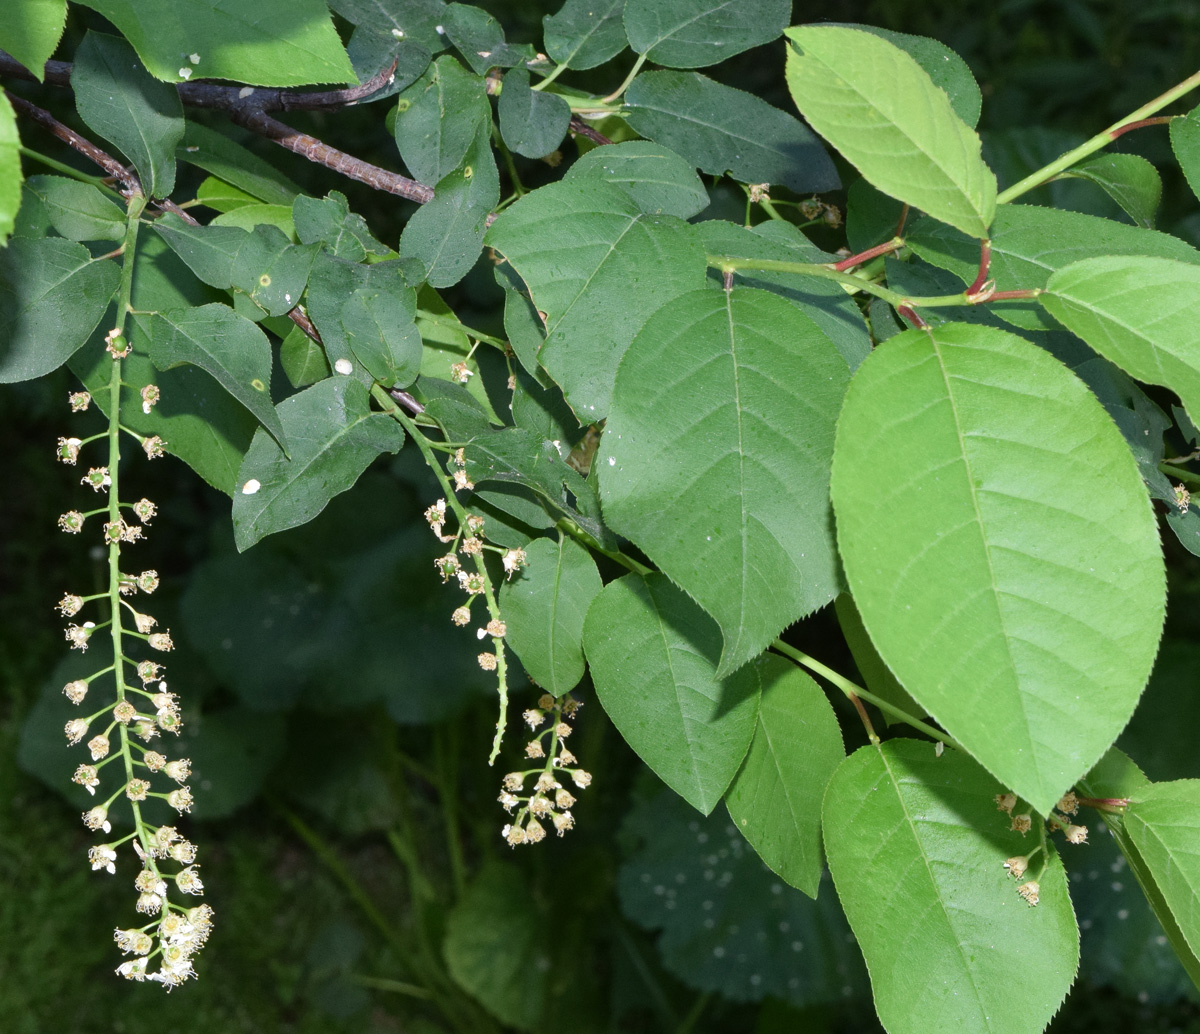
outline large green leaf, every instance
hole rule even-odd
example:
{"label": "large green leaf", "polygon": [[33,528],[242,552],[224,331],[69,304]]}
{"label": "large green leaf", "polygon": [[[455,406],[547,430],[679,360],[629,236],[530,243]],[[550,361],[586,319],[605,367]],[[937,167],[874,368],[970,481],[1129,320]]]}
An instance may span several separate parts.
{"label": "large green leaf", "polygon": [[[991,258],[989,275],[1001,291],[1043,288],[1054,271],[1081,259],[1101,255],[1146,255],[1200,263],[1200,252],[1176,237],[1077,212],[1042,207],[1005,204],[998,208],[991,235]],[[955,273],[967,285],[977,276],[980,251],[978,242],[930,219],[921,219],[906,234],[906,241],[922,259]],[[1000,302],[990,309],[1013,326],[1034,330],[1060,329],[1036,300]]]}
{"label": "large green leaf", "polygon": [[1169,126],[1170,142],[1182,170],[1194,194],[1200,199],[1200,107],[1192,109],[1185,117],[1172,119]]}
{"label": "large green leaf", "polygon": [[10,4],[0,25],[0,46],[20,62],[42,82],[44,64],[53,54],[63,33],[67,12],[67,0],[19,0],[14,4]]}
{"label": "large green leaf", "polygon": [[839,422],[831,485],[842,563],[862,619],[879,653],[907,691],[988,769],[1043,814],[1102,755],[1131,716],[1155,656],[1164,614],[1164,570],[1155,522],[1135,462],[1116,428],[1086,386],[1043,350],[1004,331],[978,326],[948,324],[896,336],[866,359],[852,381]]}
{"label": "large green leaf", "polygon": [[115,145],[134,164],[147,197],[167,197],[173,191],[175,180],[175,151],[184,134],[182,105],[175,89],[157,81],[142,67],[132,47],[123,39],[89,30],[76,51],[71,76],[77,111],[87,126]]}
{"label": "large green leaf", "polygon": [[505,144],[514,152],[530,158],[540,158],[549,154],[559,146],[566,134],[571,116],[570,108],[566,100],[551,93],[531,89],[528,70],[518,66],[506,74],[498,106],[501,134]]}
{"label": "large green leaf", "polygon": [[1039,904],[1031,908],[1019,895],[1004,865],[1007,858],[1026,855],[1037,844],[1008,829],[1006,816],[997,814],[994,798],[1001,787],[965,755],[953,750],[938,758],[931,743],[900,739],[862,748],[844,762],[830,781],[824,803],[825,845],[838,894],[867,962],[878,1016],[890,1034],[959,1034],[964,1031],[1003,1034],[1039,1034],[1057,1010],[1073,981],[1079,957],[1078,933],[1061,861],[1056,854],[1034,856],[1028,875],[1039,884]]}
{"label": "large green leaf", "polygon": [[558,698],[578,684],[584,673],[582,641],[585,616],[592,601],[601,592],[602,584],[595,562],[588,551],[568,536],[556,541],[545,538],[535,539],[526,549],[528,565],[517,577],[501,586],[500,605],[507,627],[507,639],[533,682]]}
{"label": "large green leaf", "polygon": [[126,227],[125,212],[95,186],[61,176],[40,175],[31,177],[26,181],[27,188],[40,199],[55,230],[64,237],[76,241],[122,240]]}
{"label": "large green leaf", "polygon": [[545,314],[546,338],[538,359],[560,386],[581,423],[590,423],[607,415],[618,360],[645,319],[669,300],[704,283],[706,257],[695,231],[676,217],[645,215],[625,192],[615,185],[589,181],[566,181],[535,190],[501,214],[487,234],[487,243],[504,255],[528,287],[536,308]]}
{"label": "large green leaf", "polygon": [[788,624],[824,605],[837,594],[838,578],[827,486],[836,419],[849,379],[848,367],[829,338],[798,306],[765,291],[736,287],[732,292],[700,291],[684,295],[660,309],[635,338],[618,369],[611,414],[596,458],[606,522],[639,545],[656,564],[717,620],[724,638],[719,674],[725,676],[762,651]]}
{"label": "large green leaf", "polygon": [[973,236],[986,237],[995,212],[996,178],[981,159],[979,136],[957,116],[947,96],[910,55],[882,37],[858,30],[833,26],[802,26],[786,31],[793,44],[788,50],[786,74],[792,97],[810,125],[851,162],[877,188]]}
{"label": "large green leaf", "polygon": [[768,656],[759,667],[762,690],[755,733],[747,756],[724,798],[730,815],[737,827],[773,871],[811,897],[816,898],[822,871],[821,831],[821,804],[827,783],[845,755],[839,723],[825,695],[809,676],[778,656]]}
{"label": "large green leaf", "polygon": [[715,64],[743,51],[769,42],[779,36],[790,20],[791,0],[625,0],[624,25],[632,49],[657,64],[675,68],[695,68]]}
{"label": "large green leaf", "polygon": [[1060,175],[1066,178],[1079,178],[1095,183],[1117,202],[1136,225],[1146,228],[1153,228],[1156,213],[1161,200],[1162,184],[1160,174],[1148,160],[1138,155],[1126,154],[1103,154],[1075,166]]}
{"label": "large green leaf", "polygon": [[58,238],[13,238],[0,253],[0,384],[37,378],[59,367],[84,344],[104,314],[117,289],[120,273],[112,260],[93,260],[83,245]]}
{"label": "large green leaf", "polygon": [[557,64],[565,64],[576,70],[585,70],[605,63],[625,48],[627,41],[622,19],[624,0],[567,0],[556,14],[543,17],[544,40],[546,52]]}
{"label": "large green leaf", "polygon": [[528,44],[510,44],[506,42],[504,29],[492,15],[477,6],[458,3],[447,4],[442,28],[461,56],[477,75],[483,76],[493,67],[511,68],[533,61],[535,56],[532,46]]}
{"label": "large green leaf", "polygon": [[324,0],[256,0],[251,4],[230,0],[175,0],[165,5],[159,0],[79,0],[107,18],[130,41],[152,75],[167,82],[180,82],[193,76],[277,87],[356,81]]}
{"label": "large green leaf", "polygon": [[1102,354],[1138,380],[1167,387],[1177,393],[1192,419],[1200,419],[1200,344],[1195,333],[1200,321],[1200,266],[1164,258],[1129,256],[1105,256],[1078,261],[1051,275],[1040,301],[1053,316]]}
{"label": "large green leaf", "polygon": [[704,172],[717,176],[731,175],[735,179],[749,183],[781,184],[800,193],[830,191],[841,186],[835,167],[818,139],[795,117],[774,107],[754,95],[713,81],[695,72],[655,71],[639,75],[626,93],[629,126],[643,136],[672,149]]}
{"label": "large green leaf", "polygon": [[397,453],[405,440],[399,425],[384,414],[370,411],[368,390],[354,378],[338,376],[324,380],[282,402],[277,410],[292,452],[289,460],[274,441],[262,431],[257,432],[238,474],[238,489],[233,501],[233,525],[238,550],[243,551],[267,535],[306,523],[323,510],[333,496],[351,487],[368,464],[381,453]]}
{"label": "large green leaf", "polygon": [[1124,826],[1140,854],[1194,955],[1200,953],[1200,780],[1190,779],[1153,785],[1138,794],[1123,816]]}
{"label": "large green leaf", "polygon": [[759,666],[749,666],[725,679],[717,678],[716,663],[720,648],[719,628],[697,605],[659,573],[643,577],[633,573],[609,584],[590,606],[584,628],[585,651],[600,702],[626,741],[664,782],[705,815],[709,813],[721,799],[745,757],[754,734],[760,684]]}
{"label": "large green leaf", "polygon": [[397,147],[411,175],[423,184],[434,186],[460,166],[482,127],[490,127],[491,112],[482,78],[468,72],[453,57],[445,56],[440,58],[411,86],[401,94],[394,130]]}
{"label": "large green leaf", "polygon": [[694,167],[668,148],[650,141],[627,141],[594,149],[583,156],[570,167],[565,178],[569,180],[582,177],[607,181],[616,185],[626,192],[643,211],[652,214],[667,214],[688,220],[709,206],[709,196]]}
{"label": "large green leaf", "polygon": [[375,239],[362,216],[349,210],[347,198],[338,191],[332,191],[324,198],[318,199],[302,195],[295,198],[292,206],[293,220],[299,240],[303,243],[324,243],[334,255],[352,261],[365,261],[368,254],[378,257],[395,256],[392,250]]}
{"label": "large green leaf", "polygon": [[246,407],[285,449],[287,444],[281,423],[269,395],[272,359],[270,344],[262,330],[227,306],[215,303],[199,307],[163,311],[148,317],[146,328],[150,341],[150,358],[159,370],[168,370],[184,364],[198,366],[215,378],[229,393]]}
{"label": "large green leaf", "polygon": [[13,230],[21,200],[23,174],[19,156],[20,142],[13,109],[6,96],[0,96],[0,247],[5,242]]}
{"label": "large green leaf", "polygon": [[381,291],[377,288],[365,287],[356,290],[343,304],[340,319],[352,352],[374,380],[388,386],[407,387],[415,381],[420,370],[423,355],[421,337],[413,317],[415,313],[415,293],[410,287],[398,292]]}

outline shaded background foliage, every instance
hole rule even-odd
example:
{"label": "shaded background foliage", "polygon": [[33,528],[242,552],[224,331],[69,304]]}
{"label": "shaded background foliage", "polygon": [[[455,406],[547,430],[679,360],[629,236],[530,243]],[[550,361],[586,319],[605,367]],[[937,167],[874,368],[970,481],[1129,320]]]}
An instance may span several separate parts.
{"label": "shaded background foliage", "polygon": [[[119,905],[85,864],[87,840],[63,794],[73,763],[61,744],[61,685],[71,672],[50,608],[90,562],[55,527],[72,476],[49,459],[72,380],[66,372],[6,389],[0,408],[6,502],[0,510],[0,1029],[127,1031],[153,1021],[192,1031],[691,1030],[695,1031],[877,1030],[860,957],[831,893],[814,905],[768,873],[719,810],[704,820],[647,775],[596,705],[582,711],[578,753],[598,776],[572,837],[512,855],[500,838],[494,772],[485,765],[494,705],[466,634],[445,620],[454,604],[434,573],[429,538],[411,529],[437,488],[410,451],[378,462],[352,495],[337,498],[316,521],[236,554],[226,500],[174,460],[130,471],[163,512],[143,556],[164,575],[160,621],[179,642],[174,678],[185,678],[198,787],[194,821],[204,825],[204,876],[221,922],[199,980],[172,996],[112,979],[108,939]],[[983,90],[984,153],[1004,186],[1187,75],[1200,64],[1200,9],[1190,2],[1007,2],[968,12],[950,0],[799,4],[794,19],[864,22],[941,39],[967,59]],[[1071,860],[1071,886],[1083,931],[1083,974],[1051,1030],[1200,1030],[1195,995],[1107,837]],[[1192,731],[1200,718],[1200,564],[1169,538],[1172,607],[1166,639],[1144,701],[1122,741],[1155,778],[1200,777]],[[414,206],[330,175],[245,133],[244,142],[314,195],[342,189],[381,240],[392,243]],[[1124,135],[1114,150],[1144,155],[1163,171],[1164,194],[1157,225],[1200,245],[1200,225],[1162,131]],[[376,107],[294,115],[299,130],[349,141],[358,156],[395,168],[395,146]],[[780,42],[719,65],[709,74],[788,109]],[[482,265],[446,296],[466,324],[500,331],[502,292]],[[1121,212],[1093,185],[1065,180],[1029,197],[1117,219]],[[541,39],[541,20],[557,3],[489,3],[515,42]],[[795,642],[848,672],[828,611],[805,623]],[[716,183],[706,217],[741,217],[743,196]],[[75,121],[66,93],[19,85],[67,122]],[[102,20],[74,7],[64,52]],[[516,159],[527,187],[555,178],[542,163]],[[833,250],[844,242],[832,228],[817,242]],[[36,145],[67,162],[75,159],[41,138]],[[518,682],[513,697],[523,707],[532,694]],[[413,983],[434,989],[435,1001],[414,993]]]}

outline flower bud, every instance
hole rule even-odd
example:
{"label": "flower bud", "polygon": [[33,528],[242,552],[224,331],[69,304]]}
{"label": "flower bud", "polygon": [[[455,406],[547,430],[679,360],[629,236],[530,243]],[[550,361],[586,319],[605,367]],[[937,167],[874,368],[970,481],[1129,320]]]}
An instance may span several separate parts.
{"label": "flower bud", "polygon": [[103,734],[99,734],[90,740],[87,745],[90,753],[93,760],[101,760],[109,754],[110,748],[109,738]]}
{"label": "flower bud", "polygon": [[496,671],[498,662],[496,654],[488,652],[478,654],[477,658],[480,668],[485,671]]}
{"label": "flower bud", "polygon": [[1030,881],[1017,887],[1019,895],[1032,907],[1037,905],[1039,901],[1040,885],[1035,881]]}
{"label": "flower bud", "polygon": [[540,696],[538,703],[538,707],[544,711],[553,708],[555,701],[554,697],[549,694],[545,693]]}
{"label": "flower bud", "polygon": [[65,696],[69,699],[71,703],[77,705],[81,703],[85,697],[89,687],[88,681],[82,680],[74,680],[64,685],[63,692]]}
{"label": "flower bud", "polygon": [[997,809],[1010,815],[1017,802],[1016,794],[1011,793],[996,794],[995,800],[997,805]]}
{"label": "flower bud", "polygon": [[1019,879],[1026,872],[1028,865],[1028,857],[1016,856],[1006,860],[1003,864],[1006,869],[1015,877]]}
{"label": "flower bud", "polygon": [[575,769],[572,773],[572,780],[579,788],[584,789],[588,787],[592,780],[591,774],[582,769]]}
{"label": "flower bud", "polygon": [[179,783],[183,783],[189,778],[191,770],[191,764],[190,759],[180,759],[167,762],[164,769],[166,775],[173,780]]}
{"label": "flower bud", "polygon": [[79,743],[87,732],[89,727],[89,722],[81,718],[79,719],[74,719],[66,723],[65,728],[65,734],[70,745],[74,745]]}
{"label": "flower bud", "polygon": [[1087,843],[1088,831],[1087,826],[1071,824],[1067,826],[1065,830],[1065,839],[1072,844],[1082,844]]}
{"label": "flower bud", "polygon": [[193,801],[189,786],[183,786],[167,794],[167,803],[179,812],[184,813],[190,811]]}
{"label": "flower bud", "polygon": [[134,611],[133,615],[136,627],[141,634],[148,635],[157,623],[156,619],[149,615]]}
{"label": "flower bud", "polygon": [[531,818],[526,822],[525,833],[525,840],[529,843],[535,843],[539,842],[545,838],[546,834],[544,827],[538,822],[536,818]]}

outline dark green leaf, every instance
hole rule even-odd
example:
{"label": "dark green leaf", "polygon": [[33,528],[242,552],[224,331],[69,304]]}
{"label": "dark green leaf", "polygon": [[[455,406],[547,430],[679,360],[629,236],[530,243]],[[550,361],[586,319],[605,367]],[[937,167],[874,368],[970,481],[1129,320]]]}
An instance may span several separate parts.
{"label": "dark green leaf", "polygon": [[394,130],[397,147],[411,175],[423,184],[434,186],[462,164],[480,131],[490,127],[491,113],[483,81],[465,70],[450,56],[440,58],[411,86],[401,94]]}
{"label": "dark green leaf", "polygon": [[695,230],[672,216],[646,216],[618,186],[592,181],[571,181],[553,184],[533,192],[502,213],[488,233],[488,243],[504,255],[528,286],[535,307],[545,313],[547,337],[538,359],[559,385],[581,423],[590,423],[606,415],[618,360],[646,317],[674,297],[704,283],[705,255]]}
{"label": "dark green leaf", "polygon": [[118,266],[111,260],[93,260],[83,245],[58,238],[13,238],[0,253],[0,384],[39,378],[60,366],[84,344],[101,319],[117,289],[120,275]]}
{"label": "dark green leaf", "polygon": [[[1033,857],[1026,879],[1039,885],[1038,905],[1032,908],[1020,897],[1004,861],[1027,854],[1033,846],[1008,828],[1007,818],[996,811],[994,796],[1003,789],[965,754],[951,750],[938,758],[931,743],[900,739],[862,748],[844,762],[828,785],[823,808],[826,849],[838,894],[871,973],[874,1002],[881,1021],[891,1034],[949,1034],[954,1031],[1035,1032],[1042,1030],[1061,1004],[1073,980],[1078,962],[1078,932],[1061,861],[1054,852]],[[1012,975],[1019,974],[1020,992],[1013,993]]]}
{"label": "dark green leaf", "polygon": [[354,82],[354,74],[323,0],[256,0],[250,7],[214,0],[173,0],[169,14],[165,16],[160,0],[79,0],[107,18],[131,42],[149,71],[156,77],[176,84],[193,76],[276,87]]}
{"label": "dark green leaf", "polygon": [[331,0],[328,6],[357,26],[367,26],[390,35],[395,39],[413,41],[429,51],[436,52],[443,50],[447,45],[444,35],[437,27],[445,22],[447,6],[444,0]]}
{"label": "dark green leaf", "polygon": [[836,190],[840,185],[835,167],[817,138],[800,121],[751,94],[717,83],[695,72],[657,71],[640,74],[626,93],[629,125],[641,135],[673,149],[702,171],[719,177],[728,174],[741,182],[780,184],[800,193]]}
{"label": "dark green leaf", "polygon": [[718,627],[697,605],[659,573],[643,577],[633,573],[609,584],[590,606],[584,629],[585,650],[600,703],[628,744],[665,783],[706,816],[721,799],[745,757],[754,734],[760,684],[760,666],[747,666],[725,679],[717,678],[716,667],[721,639]]}
{"label": "dark green leaf", "polygon": [[768,292],[737,287],[731,292],[701,291],[683,295],[654,313],[630,346],[618,370],[611,411],[597,457],[605,518],[614,530],[632,539],[659,567],[717,620],[724,637],[719,674],[731,673],[763,650],[787,625],[832,600],[839,584],[828,489],[835,423],[850,376],[847,366],[826,334],[800,308]]}
{"label": "dark green leaf", "polygon": [[826,697],[810,677],[779,656],[767,656],[759,667],[762,689],[755,732],[748,754],[724,798],[731,818],[764,861],[787,882],[815,899],[822,873],[821,804],[828,781],[845,756],[840,726]]}
{"label": "dark green leaf", "polygon": [[641,210],[649,214],[666,214],[689,220],[709,206],[709,196],[694,167],[668,148],[648,141],[626,141],[593,149],[573,164],[564,179],[588,178],[610,182],[624,190]]}
{"label": "dark green leaf", "polygon": [[404,442],[403,432],[395,421],[381,413],[371,413],[367,391],[356,379],[338,376],[322,381],[279,404],[277,412],[291,447],[291,459],[286,458],[273,440],[261,431],[257,432],[239,472],[233,506],[235,541],[242,552],[267,535],[306,523],[323,510],[333,496],[351,487],[368,464],[381,453],[398,451]]}
{"label": "dark green leaf", "polygon": [[674,68],[696,68],[715,64],[743,51],[769,42],[779,36],[787,25],[791,15],[791,0],[627,0],[624,11],[624,24],[632,49],[657,64]]}
{"label": "dark green leaf", "polygon": [[126,226],[125,212],[95,186],[60,176],[41,175],[30,177],[26,182],[28,189],[42,200],[54,229],[62,236],[75,241],[122,240]]}
{"label": "dark green leaf", "polygon": [[175,89],[157,81],[143,68],[133,48],[123,39],[89,30],[76,51],[71,76],[77,110],[87,126],[120,149],[136,168],[144,190],[150,197],[167,197],[173,191],[175,180],[175,149],[184,136],[184,121],[181,102]]}
{"label": "dark green leaf", "polygon": [[625,48],[627,40],[622,20],[624,0],[567,0],[556,14],[543,17],[545,51],[557,64],[565,64],[576,70],[586,70],[605,63]]}
{"label": "dark green leaf", "polygon": [[1172,119],[1169,126],[1170,141],[1176,157],[1185,176],[1195,195],[1200,199],[1200,107],[1196,107],[1184,117]]}
{"label": "dark green leaf", "polygon": [[340,319],[352,352],[373,379],[388,386],[406,387],[416,380],[422,360],[421,338],[413,317],[415,313],[415,294],[410,287],[398,293],[386,292],[373,288],[359,288],[344,302]]}
{"label": "dark green leaf", "polygon": [[[840,416],[831,482],[840,554],[852,593],[872,642],[905,689],[990,771],[1043,814],[1094,764],[1130,718],[1149,673],[1163,623],[1164,577],[1158,533],[1136,465],[1121,436],[1089,390],[1048,353],[1009,333],[986,327],[950,324],[926,331],[907,331],[871,354],[856,373]],[[1104,516],[1069,501],[1104,498]]]}
{"label": "dark green leaf", "polygon": [[1161,178],[1153,165],[1141,156],[1129,154],[1105,154],[1074,166],[1061,175],[1087,180],[1100,186],[1138,226],[1152,229],[1162,193]]}
{"label": "dark green leaf", "polygon": [[375,239],[362,216],[350,212],[346,196],[337,191],[331,191],[327,197],[319,199],[301,195],[296,197],[292,207],[293,220],[298,238],[303,244],[324,243],[335,256],[352,261],[364,261],[368,254],[385,257],[393,253],[390,249]]}
{"label": "dark green leaf", "polygon": [[517,66],[505,75],[498,110],[502,138],[510,150],[529,158],[540,158],[551,153],[559,146],[567,132],[571,114],[567,101],[555,94],[531,90],[528,70]]}
{"label": "dark green leaf", "polygon": [[288,447],[281,423],[270,398],[271,350],[267,338],[259,328],[224,305],[210,304],[202,307],[162,311],[148,318],[145,327],[150,338],[150,358],[158,369],[167,370],[185,364],[198,366],[210,374],[234,397],[246,407],[284,448]]}
{"label": "dark green leaf", "polygon": [[535,53],[529,44],[510,45],[506,43],[503,29],[498,21],[479,7],[457,3],[447,5],[444,26],[446,34],[472,69],[479,75],[483,75],[491,68],[517,66],[534,59]]}
{"label": "dark green leaf", "polygon": [[854,181],[848,189],[845,223],[848,246],[856,253],[866,250],[893,238],[896,234],[904,208],[903,203],[881,192],[865,179],[861,178]]}
{"label": "dark green leaf", "polygon": [[602,584],[595,562],[587,550],[566,535],[557,541],[539,537],[526,548],[528,566],[501,587],[499,599],[507,627],[506,637],[533,682],[554,696],[561,697],[578,683],[584,672],[582,641],[585,616],[592,601],[601,592]]}
{"label": "dark green leaf", "polygon": [[207,171],[265,203],[290,206],[300,192],[298,187],[270,163],[224,135],[190,119],[187,124],[183,143],[176,151],[176,159]]}
{"label": "dark green leaf", "polygon": [[294,327],[283,340],[280,347],[280,361],[285,373],[293,387],[302,388],[330,376],[330,369],[323,350],[317,343],[313,341],[298,327]]}
{"label": "dark green leaf", "polygon": [[66,0],[27,0],[10,6],[0,24],[0,46],[42,81],[44,65],[53,54],[63,33],[67,12]]}

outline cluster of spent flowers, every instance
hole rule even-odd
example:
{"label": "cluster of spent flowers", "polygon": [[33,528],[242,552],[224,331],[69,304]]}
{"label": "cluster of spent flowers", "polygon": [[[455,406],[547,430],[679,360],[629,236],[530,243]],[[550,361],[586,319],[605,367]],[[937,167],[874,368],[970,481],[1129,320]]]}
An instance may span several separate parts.
{"label": "cluster of spent flowers", "polygon": [[[1045,828],[1051,832],[1062,831],[1067,842],[1073,844],[1087,843],[1088,827],[1072,823],[1070,817],[1076,814],[1081,802],[1072,790],[1062,797],[1045,823]],[[1018,814],[1013,814],[1018,804],[1018,799],[1015,794],[1008,792],[995,795],[998,810],[1011,816],[1010,829],[1025,835],[1032,829],[1032,815],[1028,809]],[[1045,849],[1040,844],[1026,855],[1010,857],[1003,862],[1004,868],[1020,882],[1025,877],[1032,859]],[[1040,886],[1037,878],[1018,883],[1017,892],[1031,907],[1039,904]],[[1038,875],[1044,872],[1045,863],[1044,859]]]}
{"label": "cluster of spent flowers", "polygon": [[[136,912],[154,919],[143,927],[115,931],[118,948],[138,958],[122,963],[116,972],[130,979],[156,981],[173,988],[195,974],[191,960],[211,932],[213,912],[209,906],[186,907],[171,898],[201,894],[204,888],[195,866],[196,848],[171,826],[155,826],[144,818],[141,805],[150,798],[159,798],[180,814],[190,811],[193,801],[190,786],[191,762],[186,758],[170,758],[147,745],[167,733],[178,734],[183,724],[178,699],[163,680],[164,668],[157,660],[132,658],[129,644],[141,639],[150,651],[167,652],[174,647],[169,631],[156,632],[157,619],[133,606],[126,597],[154,593],[160,583],[157,571],[121,572],[122,544],[139,540],[158,509],[148,498],[125,504],[118,499],[118,457],[113,449],[106,465],[91,468],[82,483],[108,496],[107,505],[91,512],[70,511],[58,518],[61,529],[78,534],[89,517],[104,515],[103,538],[109,556],[109,590],[89,596],[66,593],[56,606],[64,617],[73,618],[93,602],[107,602],[107,619],[68,624],[65,636],[74,648],[86,651],[96,633],[106,628],[113,647],[113,661],[89,676],[68,681],[62,692],[78,708],[91,696],[96,707],[88,716],[71,719],[64,729],[69,746],[85,742],[90,761],[78,765],[71,780],[95,799],[106,775],[112,777],[108,795],[81,815],[88,830],[112,834],[111,812],[119,805],[132,817],[132,832],[87,850],[92,870],[116,874],[119,848],[128,843],[138,860]],[[84,446],[110,436],[105,432],[88,439],[64,438],[59,440],[58,459],[73,466]],[[129,344],[116,330],[105,339],[116,361],[129,353]],[[70,395],[72,412],[87,411],[92,397],[84,390]],[[149,457],[161,455],[163,441],[136,436]],[[140,392],[146,410],[159,400],[159,388],[151,384]],[[113,692],[103,702],[93,699],[101,683]],[[113,378],[119,378],[119,364],[114,363]]]}
{"label": "cluster of spent flowers", "polygon": [[[510,772],[504,778],[498,801],[511,814],[517,809],[513,822],[504,825],[501,834],[511,846],[536,843],[546,837],[545,822],[553,826],[560,838],[575,825],[571,809],[577,798],[563,786],[562,779],[569,778],[576,788],[585,789],[592,781],[592,774],[576,766],[577,760],[564,743],[572,732],[571,722],[583,705],[569,694],[557,700],[545,693],[538,701],[538,706],[524,711],[523,718],[532,730],[547,726],[526,745],[526,757],[545,761],[540,768]],[[529,779],[533,779],[532,791],[522,795]]]}

